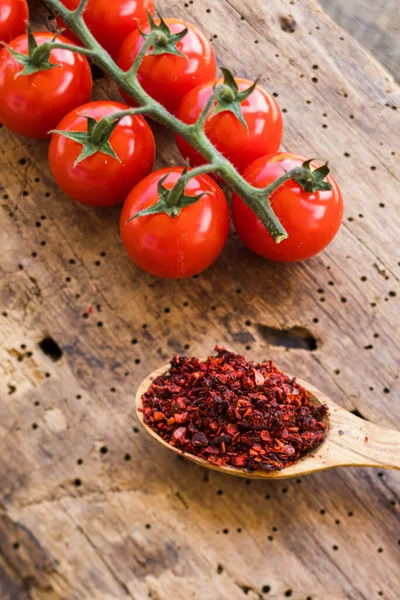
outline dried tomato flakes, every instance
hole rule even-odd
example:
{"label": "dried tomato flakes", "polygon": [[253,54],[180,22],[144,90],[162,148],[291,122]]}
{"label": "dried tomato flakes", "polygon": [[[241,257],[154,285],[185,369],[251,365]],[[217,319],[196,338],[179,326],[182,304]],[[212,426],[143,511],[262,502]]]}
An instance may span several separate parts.
{"label": "dried tomato flakes", "polygon": [[196,358],[178,356],[172,359],[169,372],[156,378],[142,398],[145,423],[170,444],[183,451],[200,457],[217,466],[232,466],[245,469],[250,472],[256,470],[269,471],[280,470],[297,461],[305,452],[319,444],[324,438],[326,427],[323,421],[328,409],[324,406],[314,406],[310,401],[307,390],[283,373],[270,361],[255,363],[223,348],[216,347],[217,357],[210,357],[204,362]]}

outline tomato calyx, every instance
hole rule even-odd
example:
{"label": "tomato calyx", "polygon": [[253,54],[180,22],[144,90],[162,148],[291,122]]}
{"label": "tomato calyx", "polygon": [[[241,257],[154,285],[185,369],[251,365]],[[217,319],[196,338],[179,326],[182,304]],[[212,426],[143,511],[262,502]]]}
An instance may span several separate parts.
{"label": "tomato calyx", "polygon": [[243,115],[241,107],[241,103],[250,96],[258,84],[258,79],[246,90],[240,91],[234,77],[230,71],[225,68],[220,68],[224,76],[224,82],[215,89],[215,96],[217,101],[216,105],[211,114],[213,116],[219,113],[227,111],[232,112],[244,127],[248,130],[248,127]]}
{"label": "tomato calyx", "polygon": [[324,179],[329,175],[330,171],[327,163],[311,171],[311,162],[315,159],[309,159],[303,163],[300,171],[293,178],[302,188],[302,189],[308,193],[313,193],[317,191],[328,191],[332,189],[332,185]]}
{"label": "tomato calyx", "polygon": [[50,63],[49,59],[52,48],[55,41],[59,34],[55,35],[52,41],[48,42],[45,42],[39,46],[28,23],[27,27],[28,47],[28,54],[23,54],[16,51],[7,44],[3,44],[16,61],[23,65],[23,69],[15,75],[15,77],[31,75],[37,72],[49,70],[62,65],[55,63]]}
{"label": "tomato calyx", "polygon": [[191,177],[185,168],[181,176],[172,189],[168,189],[163,185],[170,173],[166,175],[158,182],[157,189],[159,200],[153,205],[140,211],[128,220],[127,223],[139,217],[165,213],[170,217],[174,218],[180,215],[182,209],[192,205],[199,201],[203,196],[212,193],[206,191],[194,196],[185,195],[185,187],[188,181]]}
{"label": "tomato calyx", "polygon": [[159,13],[160,24],[156,24],[150,11],[147,11],[148,19],[150,27],[150,33],[146,34],[138,27],[140,34],[145,40],[151,36],[152,44],[149,53],[152,56],[158,56],[164,54],[170,54],[182,57],[187,59],[185,54],[178,50],[177,44],[187,33],[189,29],[186,28],[176,34],[172,34],[167,24]]}
{"label": "tomato calyx", "polygon": [[106,155],[110,156],[119,162],[122,162],[111,145],[110,138],[114,130],[123,118],[127,116],[139,114],[146,111],[146,107],[130,109],[125,111],[119,111],[112,115],[104,117],[98,121],[90,116],[85,116],[87,123],[87,131],[76,131],[52,130],[48,133],[57,134],[72,140],[82,145],[82,151],[74,163],[74,167],[87,158],[99,152]]}

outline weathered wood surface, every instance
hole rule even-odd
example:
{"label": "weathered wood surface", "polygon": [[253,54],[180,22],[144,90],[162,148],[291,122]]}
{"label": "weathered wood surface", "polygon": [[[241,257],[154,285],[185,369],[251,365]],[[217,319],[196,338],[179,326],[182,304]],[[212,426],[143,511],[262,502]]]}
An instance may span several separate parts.
{"label": "weathered wood surface", "polygon": [[399,0],[350,0],[320,0],[322,7],[336,22],[364,45],[385,67],[391,71],[398,81],[400,80],[400,5]]}
{"label": "weathered wood surface", "polygon": [[[285,113],[284,146],[309,156],[328,157],[344,193],[347,214],[340,235],[326,252],[302,265],[271,265],[243,249],[233,234],[219,262],[198,278],[176,282],[160,281],[139,271],[124,254],[118,236],[118,210],[91,210],[70,201],[53,184],[46,160],[47,143],[25,140],[1,128],[0,165],[2,209],[1,234],[1,338],[2,394],[0,408],[0,599],[76,599],[231,600],[290,597],[296,600],[398,598],[400,546],[400,475],[368,469],[337,470],[286,482],[250,482],[211,473],[173,456],[138,428],[133,405],[136,386],[148,373],[179,351],[204,355],[218,342],[257,359],[272,357],[279,366],[315,384],[339,404],[379,424],[399,430],[399,311],[398,307],[399,251],[399,90],[391,79],[350,37],[335,26],[313,1],[165,0],[158,5],[166,14],[182,16],[204,28],[214,41],[221,62],[250,78],[262,74],[262,81],[277,97]],[[159,130],[159,165],[178,158],[170,137]],[[292,326],[305,335],[304,348],[287,348],[278,344]],[[62,348],[62,357],[54,362],[38,345],[49,336]],[[113,84],[100,78],[94,97],[118,96]],[[33,12],[36,26],[54,26],[38,4]]]}

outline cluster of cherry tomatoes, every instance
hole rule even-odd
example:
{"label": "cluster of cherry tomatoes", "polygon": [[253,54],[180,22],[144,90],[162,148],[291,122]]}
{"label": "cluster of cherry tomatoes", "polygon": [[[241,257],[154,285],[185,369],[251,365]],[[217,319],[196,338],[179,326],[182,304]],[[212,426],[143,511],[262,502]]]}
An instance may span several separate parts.
{"label": "cluster of cherry tomatoes", "polygon": [[[49,148],[49,164],[57,184],[72,199],[91,206],[110,206],[124,203],[120,223],[121,239],[129,255],[138,266],[157,276],[169,278],[187,277],[201,272],[215,260],[225,246],[230,224],[229,207],[225,196],[216,179],[204,174],[189,179],[184,191],[187,196],[203,195],[200,200],[186,207],[175,217],[162,213],[131,219],[139,212],[159,202],[161,188],[171,190],[185,169],[180,166],[152,172],[155,156],[155,143],[151,128],[141,115],[128,115],[113,123],[112,116],[136,104],[134,100],[121,90],[125,103],[109,100],[90,102],[92,79],[89,63],[85,56],[63,48],[53,48],[46,54],[45,47],[55,37],[49,32],[24,33],[29,12],[25,0],[0,0],[0,39],[10,44],[0,52],[0,121],[16,133],[33,138],[51,137]],[[218,83],[214,51],[208,38],[192,24],[175,19],[149,21],[148,14],[154,14],[153,0],[90,0],[83,16],[92,33],[123,70],[128,70],[144,45],[144,35],[155,25],[165,24],[176,39],[175,53],[147,53],[136,76],[147,93],[184,122],[190,124],[196,122]],[[332,176],[327,176],[331,190],[307,192],[296,181],[288,181],[272,195],[271,205],[290,237],[277,245],[257,217],[235,193],[232,199],[232,218],[237,233],[247,247],[263,257],[281,261],[303,260],[319,252],[333,239],[342,221],[343,205],[340,191]],[[254,89],[240,104],[241,119],[230,109],[210,115],[205,122],[205,132],[217,149],[256,187],[265,187],[281,176],[284,171],[300,165],[307,159],[292,153],[278,153],[282,138],[283,124],[280,109],[271,94],[257,84]],[[183,158],[193,167],[206,163],[203,157],[183,139],[176,135],[176,141]],[[68,29],[57,41],[63,43],[80,43]],[[250,81],[236,78],[237,92],[243,92],[253,86]],[[75,8],[80,0],[62,0],[68,8]],[[186,28],[185,36],[178,36]]]}

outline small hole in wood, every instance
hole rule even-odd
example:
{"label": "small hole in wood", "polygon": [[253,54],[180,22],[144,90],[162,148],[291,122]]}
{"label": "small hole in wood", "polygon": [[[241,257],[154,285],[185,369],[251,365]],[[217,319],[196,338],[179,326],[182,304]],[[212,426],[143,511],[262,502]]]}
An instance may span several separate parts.
{"label": "small hole in wood", "polygon": [[39,342],[39,346],[45,355],[51,358],[55,363],[62,358],[63,353],[61,349],[55,340],[49,336],[47,336]]}
{"label": "small hole in wood", "polygon": [[102,446],[100,449],[100,453],[104,455],[105,454],[108,452],[108,448],[106,446]]}
{"label": "small hole in wood", "polygon": [[76,487],[80,487],[82,485],[82,481],[81,480],[77,478],[77,479],[74,480],[74,484]]}

